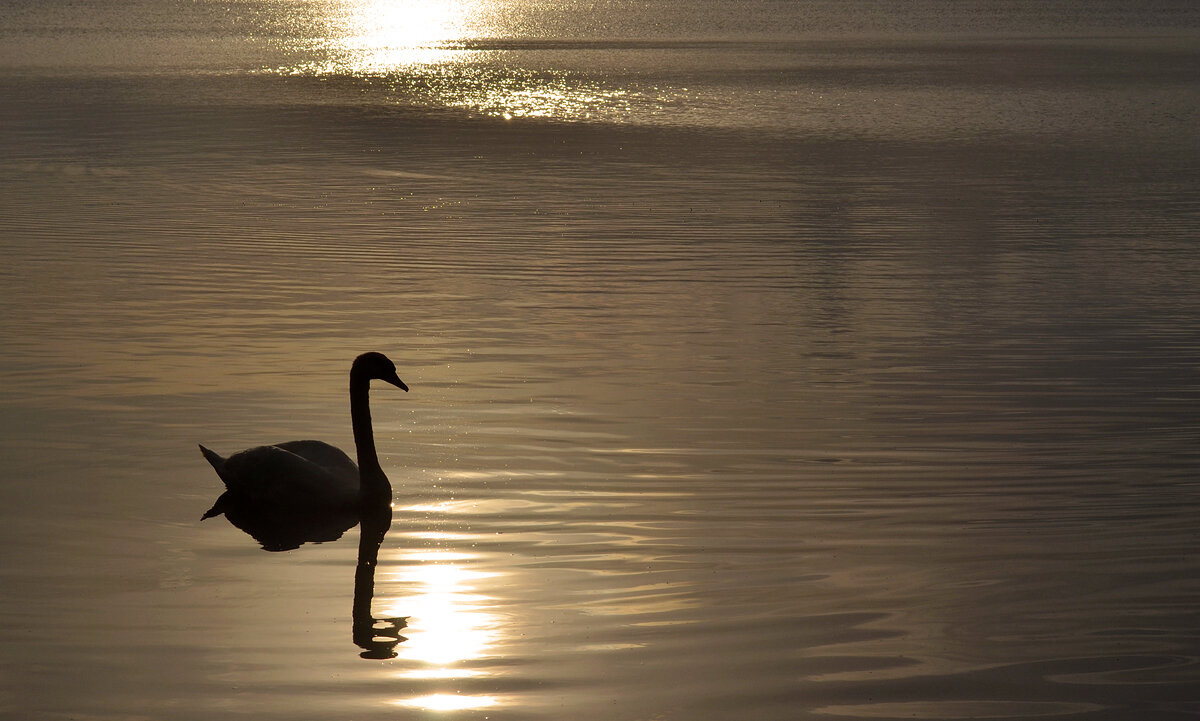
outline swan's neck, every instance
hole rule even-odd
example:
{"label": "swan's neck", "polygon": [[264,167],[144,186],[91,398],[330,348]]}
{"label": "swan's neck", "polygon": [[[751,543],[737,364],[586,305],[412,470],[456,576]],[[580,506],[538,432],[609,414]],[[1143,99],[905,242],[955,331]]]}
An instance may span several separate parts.
{"label": "swan's neck", "polygon": [[364,499],[384,494],[390,499],[391,487],[379,463],[375,447],[369,405],[369,378],[360,377],[352,373],[350,381],[350,394],[352,426],[360,475],[361,487],[360,491]]}

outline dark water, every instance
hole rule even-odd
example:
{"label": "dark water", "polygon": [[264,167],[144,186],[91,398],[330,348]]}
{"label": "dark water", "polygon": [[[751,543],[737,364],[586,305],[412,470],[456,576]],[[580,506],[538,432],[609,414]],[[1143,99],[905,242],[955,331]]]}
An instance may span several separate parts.
{"label": "dark water", "polygon": [[[0,717],[16,719],[669,719],[976,718],[1185,719],[1200,714],[1199,449],[1200,349],[1197,15],[1191,4],[1016,3],[682,4],[458,4],[275,3],[0,4],[0,407]],[[226,453],[259,443],[315,437],[352,449],[345,385],[350,359],[373,348],[394,358],[410,394],[377,383],[372,396],[377,444],[396,496],[373,575],[356,568],[360,530],[273,554],[221,518],[198,521],[222,488],[195,443]]]}

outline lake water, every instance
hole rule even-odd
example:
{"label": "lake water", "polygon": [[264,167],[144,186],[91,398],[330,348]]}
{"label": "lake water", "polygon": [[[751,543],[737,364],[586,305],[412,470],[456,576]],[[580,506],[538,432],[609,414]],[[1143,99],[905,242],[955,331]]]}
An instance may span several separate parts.
{"label": "lake water", "polygon": [[[533,0],[4,2],[0,9],[0,717],[7,719],[536,719],[681,721],[956,718],[1186,719],[1200,712],[1200,132],[1200,6],[1190,2],[817,2],[640,0],[552,3]],[[359,532],[272,553],[223,518],[199,519],[223,488],[196,443],[227,453],[262,443],[316,437],[352,450],[345,374],[364,350],[387,352],[412,392],[377,383],[372,395],[376,442],[395,491],[393,517],[373,567],[358,568]]]}

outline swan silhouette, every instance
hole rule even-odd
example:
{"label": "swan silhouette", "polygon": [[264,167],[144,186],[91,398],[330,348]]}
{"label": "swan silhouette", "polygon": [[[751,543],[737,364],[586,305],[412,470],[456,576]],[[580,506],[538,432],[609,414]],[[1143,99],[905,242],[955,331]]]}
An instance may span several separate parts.
{"label": "swan silhouette", "polygon": [[[349,389],[352,426],[358,461],[358,466],[341,450],[324,442],[312,440],[292,441],[246,449],[225,459],[201,444],[200,449],[226,486],[226,490],[204,515],[203,519],[246,508],[331,512],[341,510],[357,513],[360,509],[391,503],[391,486],[379,463],[375,448],[369,406],[369,387],[371,379],[379,379],[409,391],[397,375],[394,363],[381,353],[369,352],[356,357],[351,367]],[[338,538],[346,525],[332,538]]]}

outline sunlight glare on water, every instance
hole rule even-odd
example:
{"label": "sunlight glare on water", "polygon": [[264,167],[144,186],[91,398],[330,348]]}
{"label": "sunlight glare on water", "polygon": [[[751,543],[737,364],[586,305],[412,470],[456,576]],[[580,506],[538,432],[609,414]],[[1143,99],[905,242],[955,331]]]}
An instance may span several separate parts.
{"label": "sunlight glare on water", "polygon": [[455,711],[486,708],[496,705],[498,701],[495,697],[485,696],[472,696],[452,694],[434,694],[421,697],[403,703],[400,705],[433,711]]}
{"label": "sunlight glare on water", "polygon": [[403,598],[403,610],[411,614],[415,630],[402,648],[405,657],[428,664],[430,672],[437,671],[453,677],[457,674],[448,668],[453,664],[486,656],[497,632],[496,616],[484,610],[487,599],[473,592],[472,583],[491,574],[469,570],[441,559],[441,553],[433,555],[439,560],[428,561],[402,572],[398,581],[416,587],[415,595]]}
{"label": "sunlight glare on water", "polygon": [[[432,680],[455,679],[485,675],[482,671],[470,667],[471,663],[490,656],[501,627],[498,617],[487,609],[493,600],[478,592],[477,584],[500,574],[466,568],[476,558],[476,554],[438,549],[423,549],[406,552],[400,561],[404,564],[387,585],[405,590],[391,602],[393,616],[408,614],[410,626],[404,630],[408,639],[399,648],[403,659],[412,663],[397,675],[408,678]],[[499,702],[492,696],[447,695],[438,693],[397,700],[397,704],[432,710],[456,710],[489,706]]]}
{"label": "sunlight glare on water", "polygon": [[407,0],[398,3],[381,0],[334,0],[326,3],[295,8],[296,20],[290,24],[310,26],[309,37],[283,39],[288,50],[301,53],[299,60],[273,70],[279,74],[324,77],[339,76],[382,80],[393,88],[398,98],[423,99],[429,103],[507,119],[521,117],[581,120],[629,113],[634,102],[654,102],[663,91],[654,87],[649,94],[609,85],[568,69],[542,66],[535,46],[532,58],[491,39],[515,34],[505,7],[495,0]]}
{"label": "sunlight glare on water", "polygon": [[332,74],[377,75],[411,68],[430,67],[464,61],[464,52],[461,48],[450,47],[451,43],[468,33],[475,3],[444,0],[407,0],[403,2],[390,2],[386,0],[334,0],[303,10],[317,15],[315,37],[301,41],[287,39],[301,48],[323,51],[323,58],[283,69],[294,74]]}

